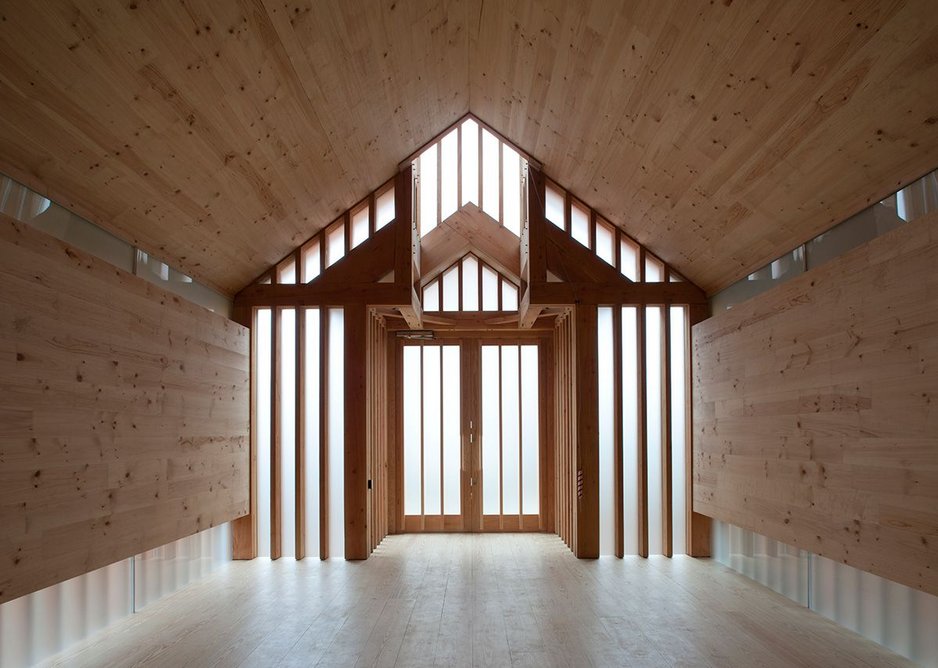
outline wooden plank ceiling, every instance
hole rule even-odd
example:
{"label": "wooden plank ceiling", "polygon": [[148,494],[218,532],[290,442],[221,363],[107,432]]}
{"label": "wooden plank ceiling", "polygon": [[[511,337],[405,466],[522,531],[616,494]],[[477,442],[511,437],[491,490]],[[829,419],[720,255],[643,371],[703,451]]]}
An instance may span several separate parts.
{"label": "wooden plank ceiling", "polygon": [[398,162],[469,109],[544,163],[545,171],[711,293],[938,165],[938,15],[927,0],[832,3],[813,0],[689,3],[680,0],[632,3],[547,1],[465,2],[339,1],[175,3],[48,1],[0,4],[0,169],[230,295],[393,174]]}

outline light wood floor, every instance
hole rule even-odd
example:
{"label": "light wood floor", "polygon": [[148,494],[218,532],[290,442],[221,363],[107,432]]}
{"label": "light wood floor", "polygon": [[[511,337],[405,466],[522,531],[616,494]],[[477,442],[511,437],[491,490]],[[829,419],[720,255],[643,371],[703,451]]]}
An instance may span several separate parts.
{"label": "light wood floor", "polygon": [[239,562],[154,604],[57,658],[57,666],[141,665],[178,666],[509,666],[825,666],[906,666],[907,661],[713,562],[681,558],[576,560],[555,535],[410,535],[389,537],[367,562],[292,560]]}

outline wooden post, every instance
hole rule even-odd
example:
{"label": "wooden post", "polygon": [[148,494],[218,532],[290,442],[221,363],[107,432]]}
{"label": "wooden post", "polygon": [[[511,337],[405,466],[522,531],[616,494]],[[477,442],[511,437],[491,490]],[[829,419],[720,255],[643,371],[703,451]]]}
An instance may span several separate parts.
{"label": "wooden post", "polygon": [[367,422],[365,418],[367,410],[367,352],[368,310],[364,305],[346,306],[344,313],[345,346],[344,355],[344,425],[345,483],[344,488],[345,510],[345,558],[351,560],[368,558],[368,530],[367,503],[368,495],[367,446]]}
{"label": "wooden post", "polygon": [[693,361],[692,326],[709,317],[709,304],[689,305],[685,335],[686,355],[685,383],[686,389],[685,403],[686,417],[685,492],[686,504],[686,550],[688,555],[694,557],[711,557],[711,518],[693,511],[694,447],[693,413],[693,374],[692,369]]}
{"label": "wooden post", "polygon": [[593,305],[578,305],[574,310],[575,323],[574,346],[575,365],[577,493],[576,506],[576,556],[580,558],[597,558],[599,554],[599,455],[598,432],[598,372],[597,307]]}
{"label": "wooden post", "polygon": [[256,359],[256,327],[254,327],[254,309],[250,307],[235,307],[231,318],[236,322],[251,329],[250,362],[250,401],[249,446],[250,450],[249,461],[250,470],[249,481],[250,497],[249,514],[236,519],[231,523],[232,541],[232,558],[237,560],[257,558],[257,445],[255,429],[256,425],[257,381],[255,369]]}

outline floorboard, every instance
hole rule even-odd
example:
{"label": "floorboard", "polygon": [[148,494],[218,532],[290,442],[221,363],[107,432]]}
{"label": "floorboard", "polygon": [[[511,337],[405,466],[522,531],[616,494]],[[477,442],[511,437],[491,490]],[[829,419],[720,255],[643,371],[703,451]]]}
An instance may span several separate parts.
{"label": "floorboard", "polygon": [[577,560],[556,536],[537,534],[440,534],[389,536],[367,562],[293,560],[234,562],[219,572],[157,602],[53,659],[51,666],[539,666],[825,666],[909,666],[908,661],[716,563],[684,557]]}

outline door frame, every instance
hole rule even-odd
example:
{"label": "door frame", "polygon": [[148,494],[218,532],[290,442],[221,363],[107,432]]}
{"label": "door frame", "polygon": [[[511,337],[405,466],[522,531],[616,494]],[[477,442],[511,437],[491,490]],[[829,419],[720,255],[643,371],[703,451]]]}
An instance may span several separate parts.
{"label": "door frame", "polygon": [[[555,451],[554,426],[552,421],[554,396],[552,332],[525,330],[507,333],[503,330],[470,332],[454,330],[435,331],[435,338],[417,343],[396,337],[391,331],[388,342],[393,363],[388,365],[388,387],[392,400],[388,402],[388,423],[394,426],[389,452],[390,501],[388,505],[390,533],[431,532],[553,532],[555,512]],[[539,515],[515,522],[505,521],[507,516],[489,517],[483,522],[481,491],[481,443],[480,439],[481,403],[481,345],[525,345],[538,344],[539,480]],[[403,348],[408,345],[455,345],[460,345],[460,365],[461,519],[457,523],[449,516],[404,516],[403,426]]]}

